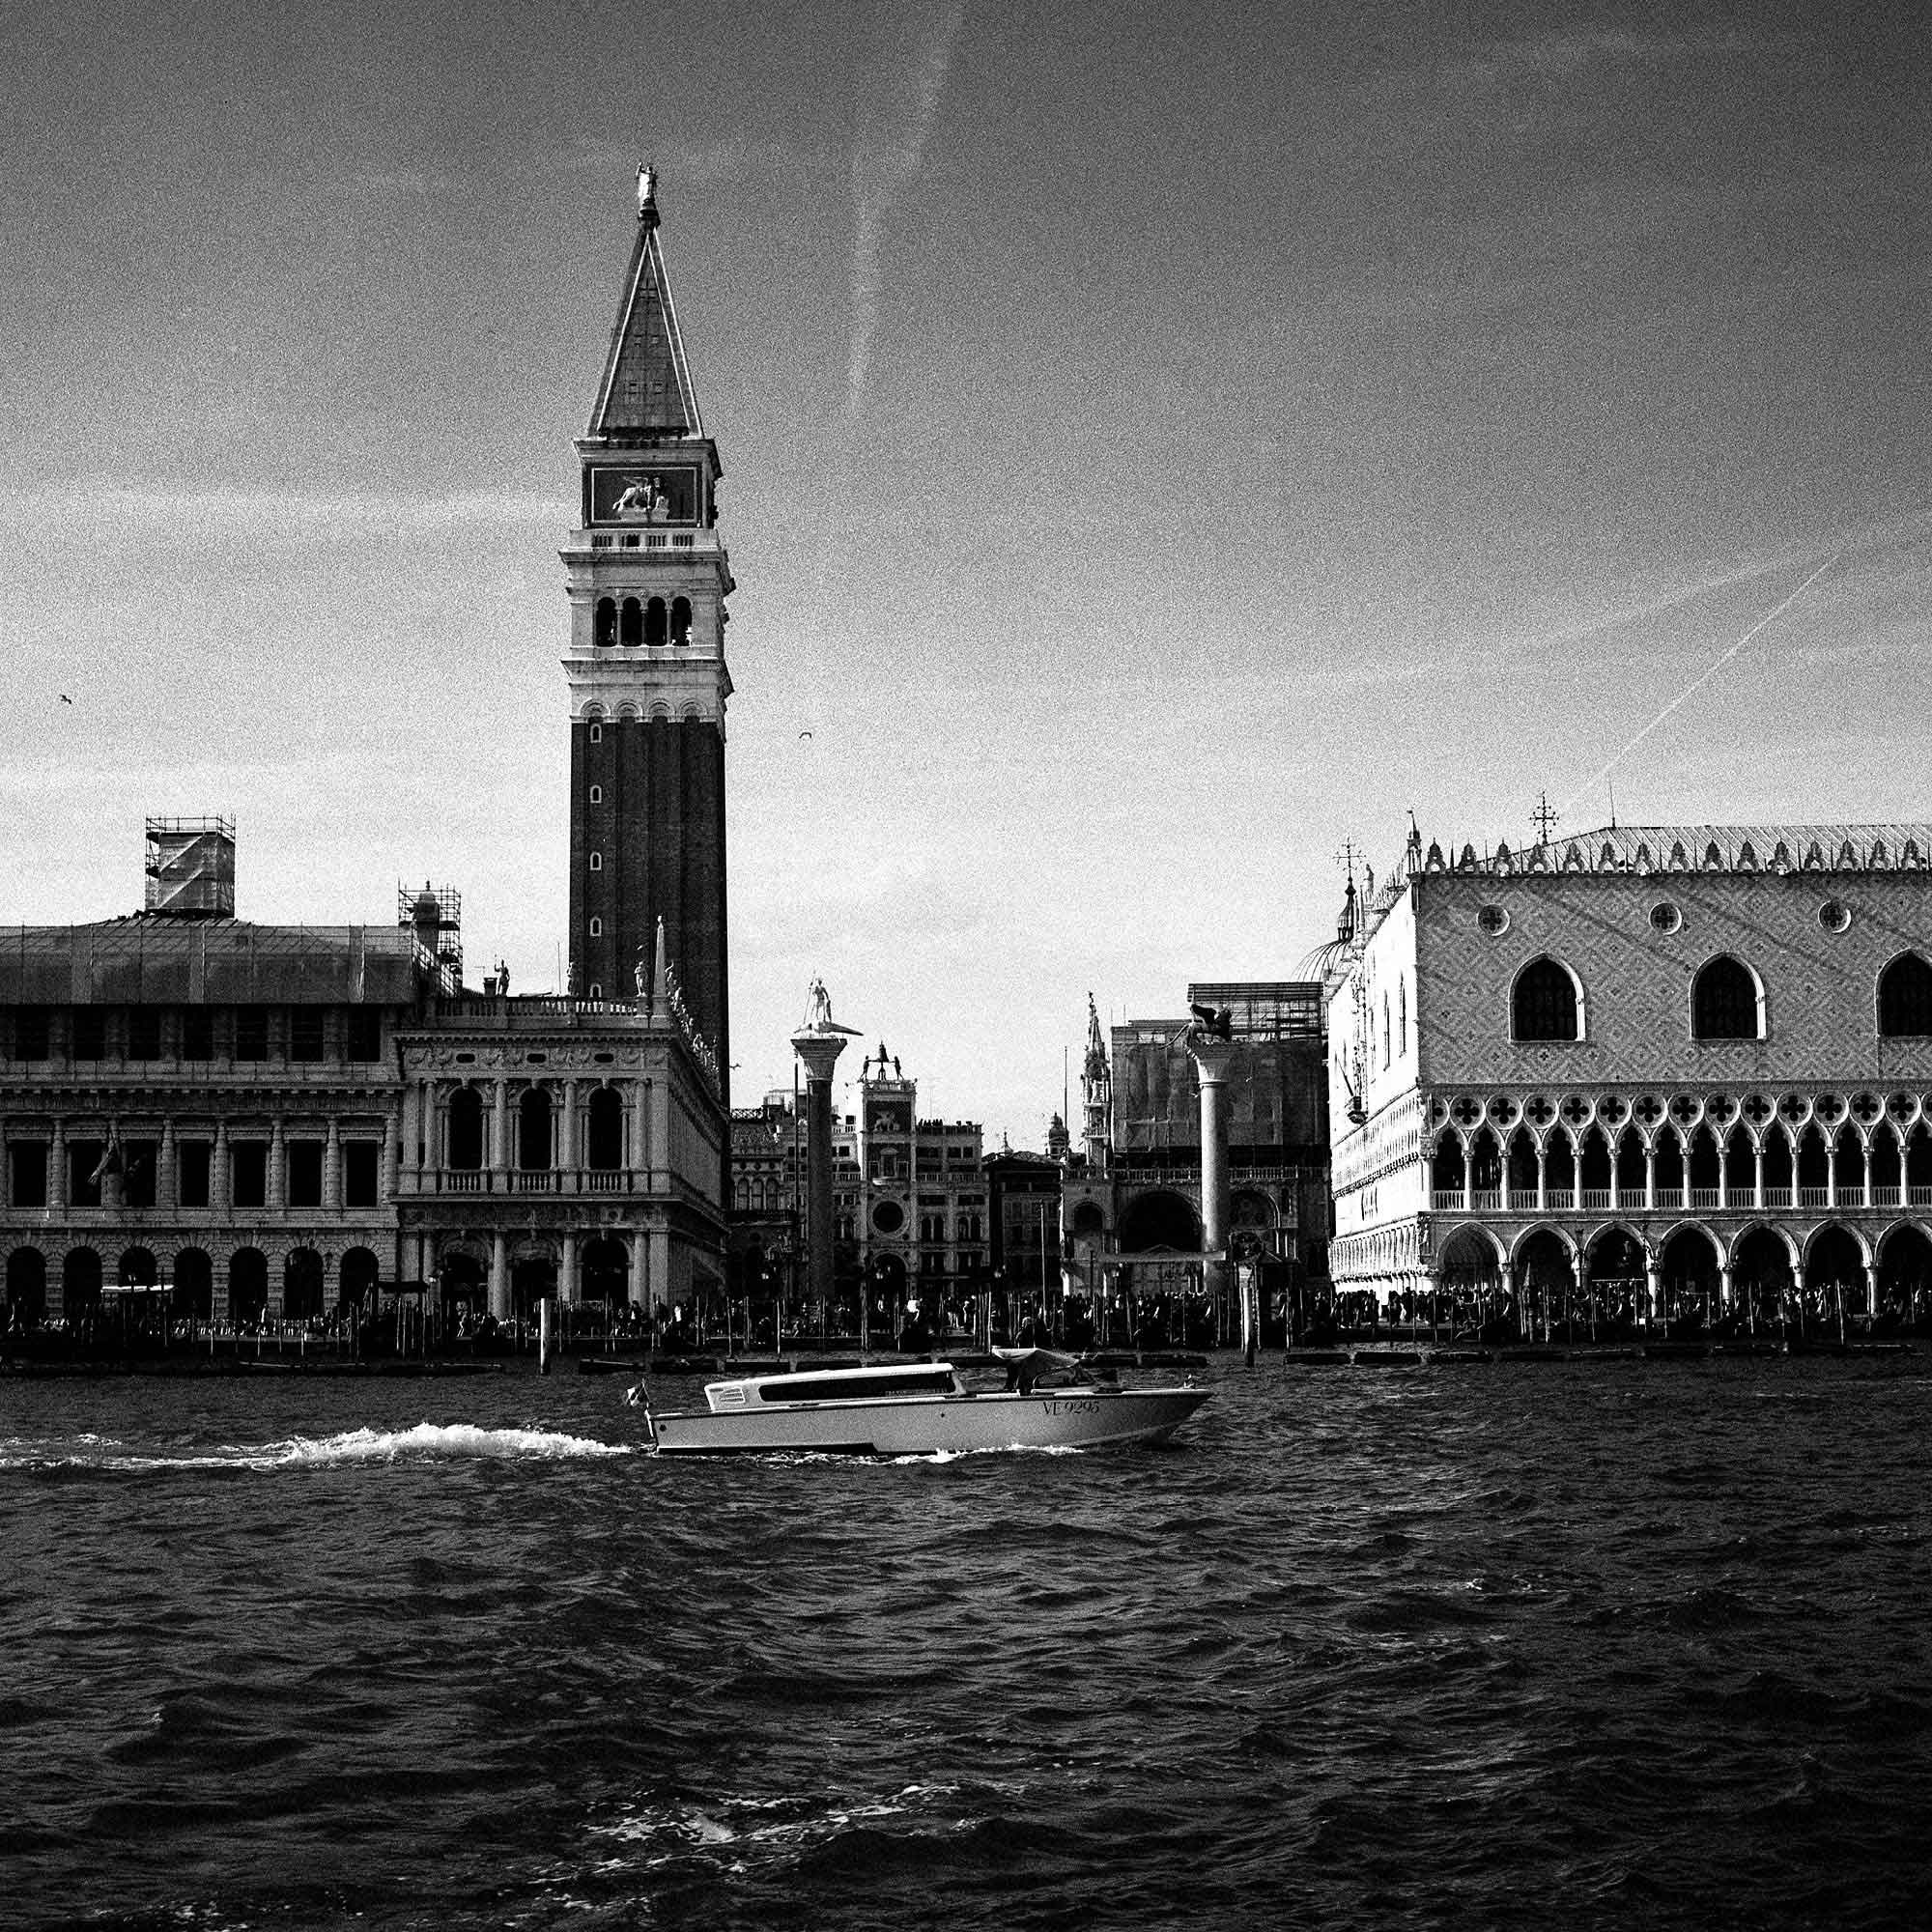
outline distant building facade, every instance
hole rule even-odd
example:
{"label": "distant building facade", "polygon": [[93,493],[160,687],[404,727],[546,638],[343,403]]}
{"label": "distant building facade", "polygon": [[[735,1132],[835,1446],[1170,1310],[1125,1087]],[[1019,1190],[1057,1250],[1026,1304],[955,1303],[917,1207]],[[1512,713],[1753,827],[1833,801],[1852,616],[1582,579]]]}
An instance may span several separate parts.
{"label": "distant building facade", "polygon": [[806,1193],[806,1112],[788,1090],[768,1093],[759,1105],[730,1111],[731,1190],[727,1219],[728,1277],[732,1297],[753,1308],[753,1321],[777,1321],[780,1306],[795,1313],[798,1281],[803,1279],[804,1257],[801,1245]]}
{"label": "distant building facade", "polygon": [[[1203,1240],[1200,1080],[1187,1041],[1189,1017],[1129,1021],[1104,1034],[1090,1001],[1089,1039],[1082,1067],[1082,1140],[1065,1174],[1063,1229],[1067,1283],[1088,1295],[1179,1296],[1199,1288]],[[1193,983],[1188,1005],[1226,1012],[1234,1048],[1229,1070],[1230,1245],[1235,1261],[1267,1267],[1275,1293],[1326,1281],[1328,1263],[1328,1149],[1321,986],[1318,981]]]}
{"label": "distant building facade", "polygon": [[1004,1325],[1017,1333],[1023,1315],[1053,1307],[1061,1297],[1065,1245],[1063,1228],[1064,1157],[1005,1149],[984,1158],[984,1173],[988,1182],[991,1283]]}
{"label": "distant building facade", "polygon": [[623,1005],[460,992],[413,927],[266,927],[230,919],[146,914],[90,925],[0,931],[0,1231],[8,1304],[21,1321],[83,1318],[121,1289],[162,1284],[181,1314],[237,1323],[315,1319],[382,1286],[427,1284],[452,1301],[508,1318],[552,1293],[568,1302],[672,1304],[717,1273],[724,1234],[714,1179],[722,1154],[723,1112],[707,1048],[670,1008],[666,986]]}
{"label": "distant building facade", "polygon": [[734,1291],[762,1303],[781,1290],[790,1321],[856,1336],[862,1291],[867,1295],[867,1330],[874,1340],[901,1334],[908,1323],[931,1331],[963,1319],[974,1297],[990,1282],[989,1255],[994,1236],[980,1123],[919,1117],[916,1082],[882,1043],[860,1065],[856,1113],[834,1117],[833,1149],[836,1307],[810,1310],[800,1301],[806,1273],[801,1244],[808,1152],[806,1117],[789,1093],[771,1093],[759,1107],[732,1111],[733,1172],[730,1221]]}
{"label": "distant building facade", "polygon": [[932,1327],[982,1281],[988,1243],[986,1180],[981,1169],[983,1132],[980,1123],[920,1118],[916,1083],[881,1041],[875,1055],[865,1056],[857,1085],[858,1111],[837,1122],[834,1147],[835,1267],[843,1292],[868,1297],[867,1327],[898,1326],[908,1306],[917,1306],[920,1325]]}
{"label": "distant building facade", "polygon": [[1794,1306],[1910,1316],[1932,1278],[1932,824],[1614,827],[1482,857],[1410,843],[1401,866],[1363,908],[1361,932],[1329,1002],[1337,1285],[1387,1299],[1476,1286],[1532,1321],[1579,1303],[1631,1315],[1767,1318]]}

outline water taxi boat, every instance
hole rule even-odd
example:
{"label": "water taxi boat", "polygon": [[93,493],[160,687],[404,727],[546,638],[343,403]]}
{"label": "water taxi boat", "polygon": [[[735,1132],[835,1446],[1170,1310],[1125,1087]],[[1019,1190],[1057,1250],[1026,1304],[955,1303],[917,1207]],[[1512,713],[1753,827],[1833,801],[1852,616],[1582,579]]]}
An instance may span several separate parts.
{"label": "water taxi boat", "polygon": [[773,1373],[706,1384],[707,1408],[644,1415],[656,1448],[663,1454],[806,1452],[893,1456],[1029,1448],[1078,1448],[1164,1439],[1208,1399],[1211,1390],[1191,1385],[1124,1388],[1096,1381],[1074,1358],[1040,1350],[996,1350],[1006,1370],[1004,1388],[975,1389],[950,1361]]}

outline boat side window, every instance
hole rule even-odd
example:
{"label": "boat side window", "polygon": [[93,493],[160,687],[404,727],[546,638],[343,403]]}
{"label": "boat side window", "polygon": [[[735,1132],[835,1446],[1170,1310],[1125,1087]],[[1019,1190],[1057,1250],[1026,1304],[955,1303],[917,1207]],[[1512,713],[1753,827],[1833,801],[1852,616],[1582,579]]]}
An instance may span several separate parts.
{"label": "boat side window", "polygon": [[910,1370],[862,1378],[800,1375],[765,1378],[759,1385],[759,1400],[762,1405],[810,1402],[847,1402],[914,1395],[945,1395],[952,1392],[953,1380],[950,1369]]}

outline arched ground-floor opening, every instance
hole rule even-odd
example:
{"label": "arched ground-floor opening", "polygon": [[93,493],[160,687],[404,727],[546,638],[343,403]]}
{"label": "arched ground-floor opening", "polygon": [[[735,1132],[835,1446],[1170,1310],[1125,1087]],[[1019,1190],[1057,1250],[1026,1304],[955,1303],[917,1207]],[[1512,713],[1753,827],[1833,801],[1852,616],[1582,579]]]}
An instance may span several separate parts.
{"label": "arched ground-floor opening", "polygon": [[629,1271],[629,1253],[623,1241],[611,1236],[600,1236],[584,1243],[580,1255],[580,1296],[582,1301],[613,1307],[622,1305],[628,1298]]}
{"label": "arched ground-floor opening", "polygon": [[1906,1224],[1889,1229],[1880,1243],[1878,1264],[1878,1321],[1883,1332],[1911,1332],[1932,1318],[1932,1239],[1918,1226]]}
{"label": "arched ground-floor opening", "polygon": [[284,1264],[283,1296],[283,1315],[288,1320],[313,1320],[323,1315],[326,1270],[322,1256],[312,1248],[298,1247],[291,1251]]}
{"label": "arched ground-floor opening", "polygon": [[37,1248],[23,1246],[13,1250],[8,1259],[6,1278],[7,1324],[10,1328],[31,1328],[45,1320],[47,1269],[45,1255]]}
{"label": "arched ground-floor opening", "polygon": [[117,1281],[124,1286],[155,1286],[159,1277],[158,1265],[152,1250],[143,1245],[134,1245],[124,1250],[120,1257],[117,1269]]}
{"label": "arched ground-floor opening", "polygon": [[1414,1321],[1427,1321],[1434,1331],[1477,1333],[1496,1321],[1508,1304],[1503,1250],[1483,1228],[1460,1227],[1447,1236],[1437,1256],[1435,1289],[1419,1302],[1413,1295],[1397,1296],[1397,1312]]}
{"label": "arched ground-floor opening", "polygon": [[1120,1218],[1120,1251],[1124,1254],[1143,1254],[1165,1248],[1179,1253],[1200,1253],[1202,1238],[1200,1221],[1191,1204],[1180,1194],[1165,1189],[1156,1189],[1135,1197]]}
{"label": "arched ground-floor opening", "polygon": [[190,1246],[180,1250],[174,1259],[170,1312],[176,1318],[196,1321],[212,1320],[213,1312],[213,1267],[212,1258],[204,1249]]}
{"label": "arched ground-floor opening", "polygon": [[898,1253],[888,1251],[874,1257],[869,1266],[867,1285],[869,1302],[869,1337],[876,1343],[899,1333],[909,1278],[906,1263]]}
{"label": "arched ground-floor opening", "polygon": [[1855,1234],[1834,1222],[1817,1230],[1806,1248],[1804,1290],[1801,1296],[1802,1331],[1806,1338],[1827,1332],[1843,1337],[1850,1322],[1864,1314],[1867,1299],[1865,1249]]}
{"label": "arched ground-floor opening", "polygon": [[1504,1311],[1521,1333],[1548,1341],[1569,1329],[1577,1289],[1575,1262],[1569,1243],[1551,1229],[1541,1228],[1531,1231],[1519,1245],[1514,1261],[1518,1291],[1513,1307]]}
{"label": "arched ground-floor opening", "polygon": [[239,1330],[258,1324],[266,1318],[269,1301],[269,1265],[267,1256],[256,1247],[246,1246],[235,1251],[230,1258],[228,1297],[231,1321]]}
{"label": "arched ground-floor opening", "polygon": [[377,1289],[381,1274],[379,1259],[368,1247],[356,1246],[345,1251],[338,1268],[338,1300],[344,1304],[360,1303]]}
{"label": "arched ground-floor opening", "polygon": [[481,1316],[488,1308],[488,1270],[484,1260],[471,1250],[457,1246],[444,1248],[438,1258],[437,1270],[440,1288],[440,1298],[446,1317],[459,1320],[465,1315]]}
{"label": "arched ground-floor opening", "polygon": [[1648,1253],[1641,1239],[1630,1228],[1615,1226],[1602,1230],[1590,1242],[1584,1254],[1588,1280],[1585,1311],[1590,1339],[1603,1340],[1634,1335],[1641,1325],[1647,1309],[1648,1278]]}
{"label": "arched ground-floor opening", "polygon": [[1790,1246],[1786,1239],[1773,1229],[1759,1226],[1743,1231],[1732,1246],[1732,1322],[1750,1334],[1781,1326],[1789,1307],[1795,1279]]}
{"label": "arched ground-floor opening", "polygon": [[538,1321],[540,1302],[556,1294],[558,1264],[555,1257],[544,1252],[527,1251],[516,1257],[511,1265],[511,1289],[512,1310],[517,1319],[533,1322]]}
{"label": "arched ground-floor opening", "polygon": [[101,1257],[93,1247],[84,1246],[69,1250],[62,1263],[62,1314],[69,1322],[85,1321],[98,1315],[100,1308],[103,1274]]}
{"label": "arched ground-floor opening", "polygon": [[1702,1228],[1690,1226],[1677,1229],[1665,1241],[1660,1255],[1660,1281],[1662,1303],[1661,1312],[1670,1334],[1687,1338],[1706,1332],[1719,1312],[1721,1280],[1718,1251],[1712,1236]]}

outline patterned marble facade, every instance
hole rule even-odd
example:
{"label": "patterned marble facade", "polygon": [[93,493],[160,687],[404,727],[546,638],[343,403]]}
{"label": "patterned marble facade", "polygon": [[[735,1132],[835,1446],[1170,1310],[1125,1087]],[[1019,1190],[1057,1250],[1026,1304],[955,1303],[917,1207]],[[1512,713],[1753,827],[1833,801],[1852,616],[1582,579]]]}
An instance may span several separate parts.
{"label": "patterned marble facade", "polygon": [[1477,1285],[1527,1306],[1585,1293],[1605,1306],[1653,1316],[1690,1307],[1751,1315],[1809,1296],[1810,1305],[1864,1316],[1917,1312],[1932,1264],[1932,825],[1614,827],[1513,852],[1449,854],[1413,837],[1400,866],[1368,903],[1328,1007],[1337,1285],[1383,1298]]}

